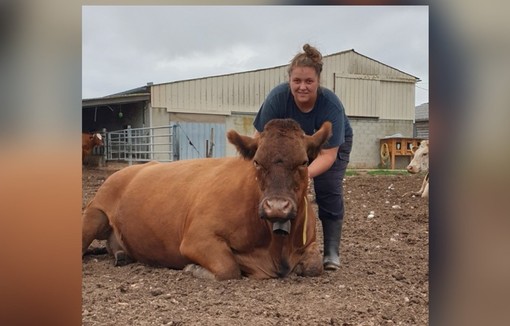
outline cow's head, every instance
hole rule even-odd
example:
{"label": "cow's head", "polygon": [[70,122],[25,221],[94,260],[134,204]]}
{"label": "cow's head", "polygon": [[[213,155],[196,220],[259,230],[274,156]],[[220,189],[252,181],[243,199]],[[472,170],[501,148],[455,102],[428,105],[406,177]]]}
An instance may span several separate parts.
{"label": "cow's head", "polygon": [[413,158],[410,163],[407,167],[407,171],[410,173],[418,173],[422,171],[428,171],[429,167],[429,155],[428,157],[429,149],[429,144],[428,140],[423,140],[418,148],[414,152]]}
{"label": "cow's head", "polygon": [[262,194],[262,198],[259,204],[259,216],[272,222],[274,230],[288,233],[290,229],[290,221],[296,217],[298,206],[307,194],[308,180],[308,174],[307,167],[309,162],[317,157],[323,144],[328,140],[332,133],[331,122],[325,122],[319,130],[312,136],[305,135],[298,123],[291,119],[274,119],[267,123],[262,133],[257,137],[242,136],[232,130],[228,132],[227,136],[230,142],[235,145],[240,154],[246,159],[252,160],[256,171],[257,181]]}
{"label": "cow's head", "polygon": [[100,133],[96,133],[92,135],[92,138],[94,146],[103,146],[104,143],[103,142],[102,135]]}

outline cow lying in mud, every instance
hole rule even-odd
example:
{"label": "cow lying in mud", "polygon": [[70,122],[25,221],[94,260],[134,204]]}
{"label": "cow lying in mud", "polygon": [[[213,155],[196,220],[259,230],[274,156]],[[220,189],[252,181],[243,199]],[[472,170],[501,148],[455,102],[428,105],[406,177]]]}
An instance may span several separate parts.
{"label": "cow lying in mud", "polygon": [[422,183],[420,190],[416,192],[412,192],[404,194],[405,197],[410,194],[425,197],[429,197],[429,162],[429,140],[422,140],[418,149],[414,153],[413,159],[407,167],[407,171],[413,174],[418,173],[423,171],[427,173]]}
{"label": "cow lying in mud", "polygon": [[84,211],[82,230],[82,255],[94,239],[108,239],[107,249],[115,258],[115,265],[122,265],[134,260],[147,264],[187,270],[197,277],[221,280],[240,278],[242,275],[258,279],[284,277],[293,272],[303,276],[317,276],[323,272],[322,259],[316,239],[316,217],[307,199],[308,178],[307,163],[317,156],[321,147],[331,135],[331,125],[328,121],[312,136],[306,136],[297,123],[289,119],[276,119],[269,122],[259,137],[242,136],[231,129],[226,136],[243,157],[195,159],[164,163],[153,162],[127,167],[111,175],[104,183]]}

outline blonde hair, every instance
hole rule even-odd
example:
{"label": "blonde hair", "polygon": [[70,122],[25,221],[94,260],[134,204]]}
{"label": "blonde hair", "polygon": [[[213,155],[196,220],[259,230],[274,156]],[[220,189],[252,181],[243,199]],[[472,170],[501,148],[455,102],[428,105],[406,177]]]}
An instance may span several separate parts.
{"label": "blonde hair", "polygon": [[307,43],[303,45],[304,52],[301,52],[295,55],[291,61],[288,70],[289,78],[292,71],[295,67],[310,67],[314,69],[319,77],[321,73],[323,64],[322,61],[322,54],[314,47]]}

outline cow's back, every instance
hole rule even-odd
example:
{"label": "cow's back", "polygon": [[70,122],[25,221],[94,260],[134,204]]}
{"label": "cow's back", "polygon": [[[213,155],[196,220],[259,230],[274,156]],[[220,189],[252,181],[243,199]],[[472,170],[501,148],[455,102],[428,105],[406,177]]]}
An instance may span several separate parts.
{"label": "cow's back", "polygon": [[108,178],[98,191],[91,205],[105,212],[114,230],[132,257],[141,262],[175,268],[181,268],[190,262],[180,255],[179,247],[184,234],[191,224],[202,225],[204,232],[222,232],[218,224],[244,223],[241,221],[226,221],[236,217],[256,214],[257,192],[250,162],[237,158],[222,158],[220,159],[208,159],[186,160],[169,163],[150,163],[129,167],[119,171]]}

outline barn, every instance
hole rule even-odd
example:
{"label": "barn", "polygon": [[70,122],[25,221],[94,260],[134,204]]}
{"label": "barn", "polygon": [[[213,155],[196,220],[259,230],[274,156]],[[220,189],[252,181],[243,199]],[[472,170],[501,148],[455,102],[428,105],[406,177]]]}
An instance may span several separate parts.
{"label": "barn", "polygon": [[[287,64],[269,68],[158,84],[148,83],[142,87],[103,97],[82,100],[83,131],[101,131],[106,134],[107,147],[106,154],[108,160],[121,159],[140,161],[152,159],[167,161],[200,157],[218,157],[235,155],[235,148],[226,142],[226,130],[234,129],[243,134],[252,135],[254,131],[252,122],[266,95],[275,85],[288,80]],[[395,134],[400,134],[404,137],[413,137],[413,125],[415,117],[415,85],[420,79],[350,49],[322,57],[324,65],[320,83],[335,92],[342,100],[354,131],[354,141],[349,168],[377,168],[380,164],[380,139]],[[400,168],[408,164],[404,157],[396,165]]]}
{"label": "barn", "polygon": [[429,103],[423,103],[415,108],[415,116],[414,129],[413,136],[416,138],[429,139]]}

